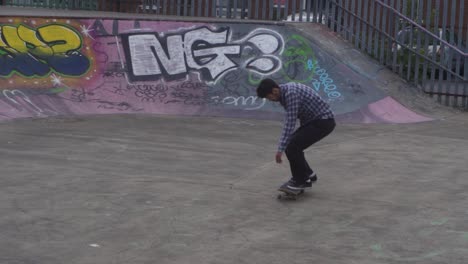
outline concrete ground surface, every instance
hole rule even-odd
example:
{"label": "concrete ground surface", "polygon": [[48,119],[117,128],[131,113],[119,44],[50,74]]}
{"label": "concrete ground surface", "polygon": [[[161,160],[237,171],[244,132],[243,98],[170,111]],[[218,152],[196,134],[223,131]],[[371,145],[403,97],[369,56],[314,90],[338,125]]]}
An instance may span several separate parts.
{"label": "concrete ground surface", "polygon": [[340,124],[332,135],[307,150],[306,156],[319,175],[319,181],[297,201],[278,201],[276,188],[290,176],[287,161],[280,165],[273,161],[281,127],[281,122],[240,119],[130,115],[116,115],[18,120],[0,124],[1,175],[0,180],[0,264],[92,264],[273,263],[368,264],[391,263],[468,263],[468,117],[464,113],[427,123],[390,125],[386,124]]}

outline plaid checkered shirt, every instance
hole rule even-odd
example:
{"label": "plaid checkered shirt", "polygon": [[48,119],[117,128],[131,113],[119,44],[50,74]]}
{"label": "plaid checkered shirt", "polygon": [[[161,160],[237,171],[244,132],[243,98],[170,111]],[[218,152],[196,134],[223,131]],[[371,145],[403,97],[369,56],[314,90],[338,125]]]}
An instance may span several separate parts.
{"label": "plaid checkered shirt", "polygon": [[281,84],[279,85],[281,92],[280,103],[284,108],[286,112],[283,129],[278,148],[278,152],[284,152],[295,129],[296,125],[296,120],[299,119],[301,127],[302,126],[314,120],[323,119],[329,119],[334,118],[334,115],[329,104],[323,100],[317,92],[312,88],[303,84],[290,82],[291,83]]}

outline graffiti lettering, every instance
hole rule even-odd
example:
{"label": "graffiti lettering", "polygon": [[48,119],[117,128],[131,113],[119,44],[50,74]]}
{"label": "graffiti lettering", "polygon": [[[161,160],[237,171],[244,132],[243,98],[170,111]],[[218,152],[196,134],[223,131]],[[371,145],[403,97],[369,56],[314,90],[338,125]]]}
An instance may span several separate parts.
{"label": "graffiti lettering", "polygon": [[128,85],[127,88],[129,90],[135,90],[135,95],[140,98],[142,98],[142,101],[151,102],[155,102],[157,98],[161,103],[165,97],[166,99],[167,95],[168,87],[165,86],[160,84],[156,85],[149,85],[146,84],[142,85]]}
{"label": "graffiti lettering", "polygon": [[315,60],[310,59],[309,61],[308,59],[308,69],[312,71],[317,75],[318,75],[318,81],[316,78],[312,79],[313,88],[318,92],[319,92],[322,85],[324,88],[323,90],[327,95],[329,99],[333,100],[341,97],[341,93],[337,91],[336,92],[337,86],[332,82],[334,82],[329,76],[329,75],[325,69],[320,68],[317,61]]}
{"label": "graffiti lettering", "polygon": [[288,81],[304,83],[311,81],[313,77],[313,72],[309,72],[305,71],[307,68],[307,61],[310,57],[314,58],[315,56],[309,41],[305,38],[299,35],[293,35],[286,41],[287,47],[283,55],[285,57],[285,61],[283,67],[283,77]]}
{"label": "graffiti lettering", "polygon": [[183,82],[175,85],[170,86],[170,89],[174,91],[170,93],[172,99],[167,101],[166,104],[173,103],[182,103],[186,105],[205,105],[209,103],[208,97],[207,97],[206,93],[208,86],[204,83],[188,81]]}
{"label": "graffiti lettering", "polygon": [[261,29],[254,31],[243,40],[232,42],[230,38],[230,30],[225,28],[218,31],[213,31],[204,27],[186,32],[181,35],[172,35],[163,37],[154,33],[124,34],[122,39],[129,70],[130,81],[147,81],[158,80],[163,76],[167,79],[172,80],[186,76],[189,71],[197,71],[202,73],[204,79],[208,81],[216,80],[222,75],[233,69],[238,68],[239,64],[234,60],[241,58],[241,52],[253,49],[258,50],[261,56],[251,58],[245,61],[243,66],[248,70],[263,74],[273,73],[281,68],[281,63],[277,56],[282,52],[283,43],[279,35],[267,30]]}
{"label": "graffiti lettering", "polygon": [[131,35],[124,39],[124,47],[129,50],[127,61],[130,61],[131,80],[156,80],[163,73],[167,76],[171,76],[186,75],[187,69],[200,70],[207,70],[213,80],[222,73],[237,66],[229,57],[233,55],[237,56],[240,55],[240,45],[226,45],[229,31],[213,32],[206,28],[201,28],[184,34],[184,38],[179,35],[168,36],[164,44],[155,34],[143,34]]}
{"label": "graffiti lettering", "polygon": [[242,106],[252,106],[251,108],[247,108],[244,110],[254,110],[262,108],[265,104],[267,99],[263,98],[260,103],[256,100],[260,98],[253,96],[247,96],[249,97],[241,96],[238,97],[228,96],[221,99],[219,96],[215,96],[211,99],[216,103],[220,103],[225,105]]}
{"label": "graffiti lettering", "polygon": [[6,25],[0,26],[0,76],[8,76],[16,72],[25,76],[47,76],[53,70],[58,73],[71,76],[80,76],[88,71],[90,64],[89,60],[79,52],[82,44],[81,39],[77,32],[73,29],[66,26],[54,24],[50,24],[39,28],[35,30],[23,25],[16,26]]}

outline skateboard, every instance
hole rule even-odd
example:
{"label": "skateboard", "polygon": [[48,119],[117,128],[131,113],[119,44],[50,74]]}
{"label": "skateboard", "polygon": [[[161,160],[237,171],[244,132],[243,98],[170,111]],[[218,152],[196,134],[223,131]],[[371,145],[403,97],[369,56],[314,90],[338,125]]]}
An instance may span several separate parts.
{"label": "skateboard", "polygon": [[280,200],[297,200],[299,196],[303,195],[305,191],[304,189],[301,190],[297,192],[294,192],[288,191],[284,189],[281,188],[277,190],[281,192],[281,193],[278,194],[277,199]]}

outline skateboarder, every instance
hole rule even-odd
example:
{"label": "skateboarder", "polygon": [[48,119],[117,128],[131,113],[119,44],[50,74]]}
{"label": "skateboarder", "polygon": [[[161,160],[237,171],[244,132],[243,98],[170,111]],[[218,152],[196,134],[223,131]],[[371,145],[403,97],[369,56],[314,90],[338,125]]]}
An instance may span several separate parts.
{"label": "skateboarder", "polygon": [[[286,114],[282,133],[276,155],[276,162],[281,164],[284,151],[290,163],[290,169],[293,177],[279,188],[297,193],[310,186],[317,180],[317,176],[309,166],[305,158],[303,151],[313,144],[319,141],[331,133],[335,127],[334,115],[329,104],[322,99],[314,89],[303,84],[290,82],[285,84],[277,84],[273,79],[263,79],[257,88],[257,96],[260,98],[266,98],[270,101],[274,102],[278,102],[284,107]],[[297,118],[300,120],[300,127],[295,131]]]}

